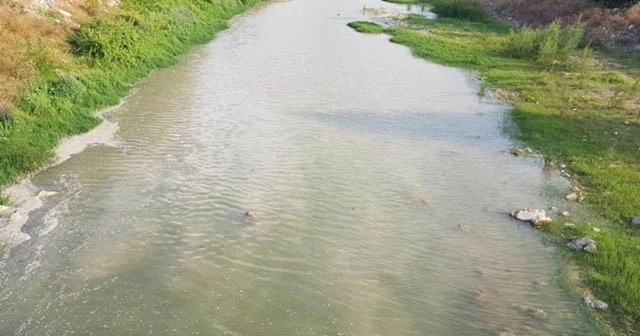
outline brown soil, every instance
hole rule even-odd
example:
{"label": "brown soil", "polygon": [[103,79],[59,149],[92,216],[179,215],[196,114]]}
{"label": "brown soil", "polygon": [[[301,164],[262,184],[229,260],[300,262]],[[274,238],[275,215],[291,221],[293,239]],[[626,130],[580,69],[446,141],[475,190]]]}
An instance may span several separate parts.
{"label": "brown soil", "polygon": [[516,26],[527,26],[538,27],[547,25],[555,20],[559,20],[565,24],[581,21],[585,28],[585,39],[593,45],[601,45],[623,49],[629,51],[640,51],[640,4],[627,9],[607,9],[587,0],[541,0],[537,1],[523,0],[477,0],[494,16],[509,24]]}

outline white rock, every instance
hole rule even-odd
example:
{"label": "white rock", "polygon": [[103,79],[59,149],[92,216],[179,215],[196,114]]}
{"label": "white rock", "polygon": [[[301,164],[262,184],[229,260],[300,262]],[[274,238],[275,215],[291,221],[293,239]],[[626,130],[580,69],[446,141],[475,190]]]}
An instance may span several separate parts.
{"label": "white rock", "polygon": [[0,205],[0,216],[2,216],[6,214],[10,211],[11,208],[7,206],[4,206]]}
{"label": "white rock", "polygon": [[566,164],[561,164],[558,166],[562,169],[566,169]]}
{"label": "white rock", "polygon": [[53,197],[59,194],[58,193],[58,192],[53,191],[49,191],[43,190],[39,192],[38,195],[39,198],[48,198]]}
{"label": "white rock", "polygon": [[576,224],[570,223],[566,223],[563,225],[565,228],[569,228],[574,229],[576,228]]}
{"label": "white rock", "polygon": [[608,304],[602,301],[589,298],[584,298],[584,302],[588,305],[587,306],[593,309],[596,309],[603,310],[608,308]]}
{"label": "white rock", "polygon": [[564,211],[560,214],[565,217],[569,217],[570,216],[570,212],[566,211]]}
{"label": "white rock", "polygon": [[552,218],[548,217],[544,216],[546,217],[540,217],[530,222],[535,227],[539,228],[543,226],[552,222]]}
{"label": "white rock", "polygon": [[536,209],[520,209],[512,211],[511,216],[519,220],[524,221],[531,222],[537,219],[546,217],[546,214],[544,210]]}
{"label": "white rock", "polygon": [[639,216],[632,218],[631,223],[631,224],[636,225],[640,225],[640,216]]}
{"label": "white rock", "polygon": [[583,248],[583,250],[589,253],[596,253],[597,251],[597,245],[596,247],[595,243],[591,243],[589,244]]}
{"label": "white rock", "polygon": [[578,201],[579,197],[579,195],[575,192],[574,192],[565,196],[565,199],[569,201]]}
{"label": "white rock", "polygon": [[512,211],[511,216],[521,221],[529,222],[532,225],[536,227],[540,227],[552,222],[552,219],[546,215],[545,211],[540,209],[520,209]]}
{"label": "white rock", "polygon": [[595,227],[593,227],[592,230],[597,233],[601,232],[601,230],[599,228]]}

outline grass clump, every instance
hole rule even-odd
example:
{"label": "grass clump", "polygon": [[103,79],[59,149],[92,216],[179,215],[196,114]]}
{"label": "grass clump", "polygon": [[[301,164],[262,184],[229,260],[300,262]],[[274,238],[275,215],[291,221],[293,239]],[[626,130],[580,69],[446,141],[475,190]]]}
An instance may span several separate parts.
{"label": "grass clump", "polygon": [[543,64],[548,64],[561,63],[565,62],[571,53],[577,49],[582,39],[584,32],[583,28],[578,24],[571,25],[566,27],[561,27],[557,21],[544,28],[538,29],[527,27],[512,32],[507,40],[504,49],[506,55],[512,57],[534,60]]}
{"label": "grass clump", "polygon": [[570,261],[580,266],[583,276],[580,283],[597,298],[610,304],[608,309],[597,313],[621,335],[640,335],[640,228],[628,224],[630,219],[640,215],[640,117],[640,59],[637,55],[587,49],[576,51],[582,32],[579,26],[560,27],[557,23],[543,29],[526,28],[515,31],[497,22],[445,17],[441,15],[435,20],[412,15],[405,19],[409,27],[388,28],[385,32],[391,35],[391,41],[408,46],[414,55],[442,64],[471,70],[480,74],[480,86],[492,90],[494,95],[512,104],[511,120],[515,126],[507,129],[514,138],[541,152],[547,161],[564,163],[576,182],[586,189],[585,205],[606,221],[597,223],[602,232],[594,232],[589,228],[572,232],[558,228],[548,230],[548,237],[564,245],[564,237],[579,234],[592,236],[599,246],[596,254],[566,252]]}
{"label": "grass clump", "polygon": [[354,21],[356,22],[352,22],[348,23],[348,26],[359,32],[363,33],[374,34],[379,34],[384,32],[384,28],[381,26],[375,23],[366,21]]}
{"label": "grass clump", "polygon": [[12,117],[12,108],[9,104],[4,102],[0,102],[0,124],[7,123],[11,121]]}

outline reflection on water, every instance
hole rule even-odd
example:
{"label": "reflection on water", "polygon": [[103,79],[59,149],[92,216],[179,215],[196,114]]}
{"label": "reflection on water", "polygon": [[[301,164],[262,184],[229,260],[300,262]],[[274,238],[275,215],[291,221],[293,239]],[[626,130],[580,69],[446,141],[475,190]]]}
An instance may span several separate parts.
{"label": "reflection on water", "polygon": [[[508,156],[509,141],[501,135],[504,108],[494,102],[479,100],[465,73],[413,58],[406,48],[388,43],[388,37],[357,34],[345,26],[350,20],[361,19],[363,2],[352,0],[301,0],[271,3],[239,19],[214,42],[191,53],[179,66],[154,72],[125,103],[105,117],[118,122],[118,147],[94,147],[35,177],[37,185],[63,193],[32,216],[27,226],[34,238],[13,250],[2,269],[0,335],[143,335],[493,335],[510,332],[519,335],[594,335],[580,301],[564,289],[558,255],[527,227],[510,221],[505,211],[524,206],[548,206],[552,200],[541,199],[541,189],[548,181],[539,164]],[[366,0],[368,8],[386,7],[382,2]]]}

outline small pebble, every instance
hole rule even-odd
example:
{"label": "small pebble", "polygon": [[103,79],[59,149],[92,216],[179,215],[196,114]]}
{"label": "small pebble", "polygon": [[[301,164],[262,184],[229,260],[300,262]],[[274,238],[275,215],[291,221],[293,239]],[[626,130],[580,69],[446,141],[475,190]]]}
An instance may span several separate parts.
{"label": "small pebble", "polygon": [[566,211],[564,211],[560,214],[565,217],[569,217],[570,216],[570,212]]}
{"label": "small pebble", "polygon": [[593,227],[592,230],[597,233],[601,232],[601,230],[599,228],[595,227]]}

